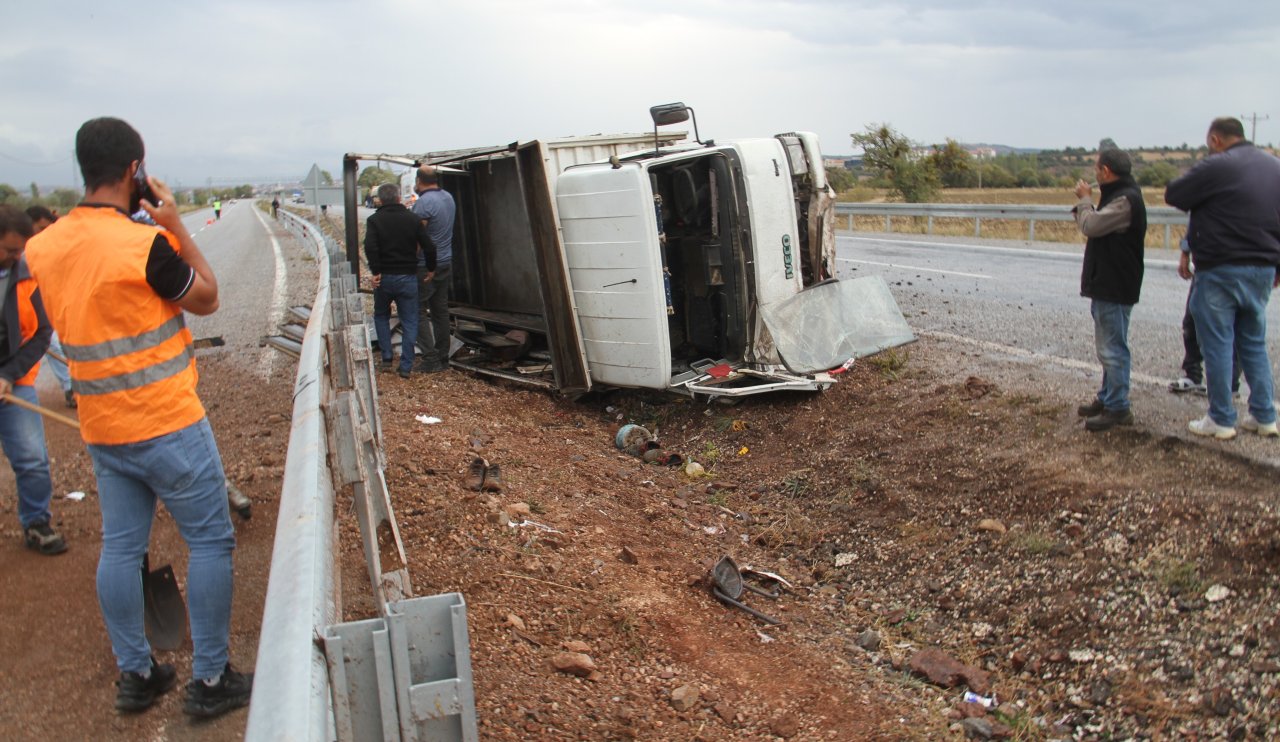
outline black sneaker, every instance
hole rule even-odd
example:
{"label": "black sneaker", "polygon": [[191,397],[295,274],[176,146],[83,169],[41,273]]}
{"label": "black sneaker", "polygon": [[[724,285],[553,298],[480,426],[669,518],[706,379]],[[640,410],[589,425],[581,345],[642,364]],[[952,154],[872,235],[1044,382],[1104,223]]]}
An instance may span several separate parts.
{"label": "black sneaker", "polygon": [[28,548],[35,550],[44,555],[54,555],[63,553],[67,550],[67,546],[62,536],[52,529],[47,521],[42,521],[33,524],[23,529],[25,544]]}
{"label": "black sneaker", "polygon": [[1118,425],[1133,425],[1134,417],[1130,409],[1116,411],[1104,409],[1100,414],[1088,418],[1085,422],[1085,428],[1092,432],[1100,432],[1108,430]]}
{"label": "black sneaker", "polygon": [[1087,418],[1096,416],[1104,412],[1105,408],[1101,400],[1095,398],[1090,404],[1084,405],[1080,405],[1077,409],[1077,416]]}
{"label": "black sneaker", "polygon": [[172,664],[158,664],[153,656],[151,657],[151,674],[145,678],[140,673],[130,672],[122,672],[116,683],[118,689],[115,704],[115,710],[126,713],[134,713],[143,711],[153,705],[156,698],[171,689],[176,683],[176,670]]}
{"label": "black sneaker", "polygon": [[248,705],[252,691],[253,673],[241,673],[233,670],[229,662],[215,684],[210,685],[200,679],[194,679],[186,685],[186,696],[183,706],[184,713],[201,718],[212,718],[232,710]]}

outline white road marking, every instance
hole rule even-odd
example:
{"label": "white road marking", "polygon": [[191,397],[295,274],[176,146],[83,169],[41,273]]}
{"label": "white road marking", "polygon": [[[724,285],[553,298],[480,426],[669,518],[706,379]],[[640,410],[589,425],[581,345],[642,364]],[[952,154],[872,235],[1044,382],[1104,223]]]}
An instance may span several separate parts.
{"label": "white road marking", "polygon": [[[1072,369],[1093,372],[1097,372],[1101,369],[1098,363],[1091,363],[1069,358],[1059,357],[1015,347],[944,332],[925,330],[916,330],[918,335],[960,343],[979,348],[986,351],[1006,354],[1030,361],[1041,362],[1047,361]],[[1163,387],[1167,385],[1167,380],[1131,371],[1131,382]]]}
{"label": "white road marking", "polygon": [[862,260],[843,258],[837,258],[837,262],[857,263],[903,269],[952,275],[984,279],[992,279],[989,275],[937,269],[933,269],[907,265],[873,261]]}
{"label": "white road marking", "polygon": [[[287,301],[287,268],[280,245],[259,209],[251,208],[268,235],[272,245],[275,263],[275,277],[268,321],[268,333],[274,333],[283,322]],[[279,352],[267,345],[262,350],[259,361],[259,367],[263,372],[264,378],[271,375]]]}

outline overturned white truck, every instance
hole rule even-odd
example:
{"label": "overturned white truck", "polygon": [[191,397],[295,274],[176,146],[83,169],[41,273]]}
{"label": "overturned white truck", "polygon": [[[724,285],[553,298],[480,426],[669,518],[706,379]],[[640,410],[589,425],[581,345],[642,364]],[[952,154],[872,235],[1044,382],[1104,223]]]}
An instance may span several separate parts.
{"label": "overturned white truck", "polygon": [[[836,281],[833,204],[816,137],[804,132],[718,143],[695,136],[659,135],[657,126],[686,121],[691,110],[679,103],[653,107],[654,133],[525,141],[504,146],[396,157],[348,154],[345,165],[346,182],[354,186],[357,161],[375,159],[440,166],[441,184],[457,202],[451,309],[456,337],[464,346],[450,359],[453,366],[548,386],[574,396],[598,387],[650,388],[698,396],[740,396],[782,389],[818,390],[835,382],[829,371],[848,360],[914,340],[884,281],[877,276]],[[349,186],[346,203],[348,257],[356,258],[356,190]]]}

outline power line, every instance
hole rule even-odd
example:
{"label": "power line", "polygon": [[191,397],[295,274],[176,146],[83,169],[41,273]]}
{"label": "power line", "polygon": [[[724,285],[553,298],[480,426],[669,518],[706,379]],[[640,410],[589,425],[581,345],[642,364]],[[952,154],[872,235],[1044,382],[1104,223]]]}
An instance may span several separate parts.
{"label": "power line", "polygon": [[1251,132],[1250,141],[1256,143],[1256,125],[1259,119],[1265,121],[1270,119],[1269,115],[1260,116],[1255,111],[1252,115],[1248,116],[1241,115],[1241,119],[1247,119],[1251,121]]}
{"label": "power line", "polygon": [[60,165],[70,161],[70,157],[59,160],[47,162],[33,162],[16,157],[0,151],[0,157],[23,165],[37,167],[42,167]]}

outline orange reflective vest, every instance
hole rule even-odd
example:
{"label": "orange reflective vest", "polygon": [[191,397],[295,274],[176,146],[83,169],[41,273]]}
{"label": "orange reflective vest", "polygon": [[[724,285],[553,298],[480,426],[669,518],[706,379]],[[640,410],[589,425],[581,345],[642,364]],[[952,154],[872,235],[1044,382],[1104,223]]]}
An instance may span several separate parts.
{"label": "orange reflective vest", "polygon": [[46,312],[59,336],[69,367],[73,389],[78,395],[82,437],[88,444],[117,445],[149,440],[184,428],[204,418],[205,411],[196,393],[197,375],[191,336],[179,306],[158,296],[146,281],[146,265],[157,233],[164,236],[176,252],[181,251],[177,238],[169,232],[134,222],[113,207],[79,206],[27,242],[26,259],[41,290]]}
{"label": "orange reflective vest", "polygon": [[[36,333],[39,327],[40,320],[33,302],[33,295],[39,288],[30,273],[24,258],[20,258],[12,268],[12,279],[15,284],[14,288],[20,341],[19,346],[28,342]],[[33,366],[21,377],[13,381],[13,385],[34,385],[40,366],[39,358]]]}

